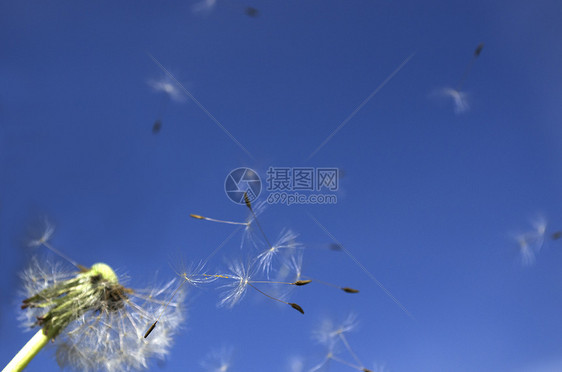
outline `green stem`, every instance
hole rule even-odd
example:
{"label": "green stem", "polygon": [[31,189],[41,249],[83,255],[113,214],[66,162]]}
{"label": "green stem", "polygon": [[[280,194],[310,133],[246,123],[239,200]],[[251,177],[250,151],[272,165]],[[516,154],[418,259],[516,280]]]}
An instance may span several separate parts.
{"label": "green stem", "polygon": [[44,334],[42,329],[40,329],[24,346],[14,357],[2,371],[3,372],[17,372],[22,371],[35,356],[49,341],[48,337]]}

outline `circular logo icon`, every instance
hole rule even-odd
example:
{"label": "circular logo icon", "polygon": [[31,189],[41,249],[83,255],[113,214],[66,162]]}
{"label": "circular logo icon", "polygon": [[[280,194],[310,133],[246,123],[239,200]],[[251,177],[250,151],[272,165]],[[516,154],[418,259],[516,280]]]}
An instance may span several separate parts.
{"label": "circular logo icon", "polygon": [[262,187],[259,175],[253,169],[241,167],[243,168],[238,168],[231,171],[226,178],[224,187],[227,195],[232,201],[238,204],[245,204],[244,196],[246,193],[251,203],[260,195]]}

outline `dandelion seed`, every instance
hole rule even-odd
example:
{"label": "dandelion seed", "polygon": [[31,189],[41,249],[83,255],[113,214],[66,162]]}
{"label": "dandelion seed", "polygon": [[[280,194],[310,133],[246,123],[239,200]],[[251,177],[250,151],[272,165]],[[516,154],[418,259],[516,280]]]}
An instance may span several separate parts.
{"label": "dandelion seed", "polygon": [[180,271],[174,270],[181,279],[182,281],[172,293],[170,297],[166,303],[162,305],[158,316],[146,332],[143,338],[147,338],[154,329],[161,318],[174,298],[187,282],[190,286],[196,286],[201,284],[205,284],[215,280],[214,276],[210,276],[203,273],[204,267],[204,263],[200,262],[196,265],[191,264],[187,267],[180,260]]}
{"label": "dandelion seed", "polygon": [[441,96],[452,99],[454,106],[454,112],[457,114],[461,114],[468,111],[470,108],[469,101],[466,93],[461,90],[469,74],[473,64],[480,54],[483,48],[484,43],[480,43],[477,47],[474,52],[473,56],[460,79],[455,88],[445,88],[440,91],[439,94]]}
{"label": "dandelion seed", "polygon": [[236,225],[248,226],[249,223],[247,222],[239,222],[223,220],[216,219],[202,216],[194,214],[190,214],[190,217],[197,219],[203,220],[220,223]]}
{"label": "dandelion seed", "polygon": [[41,229],[40,237],[29,241],[28,246],[33,247],[37,247],[42,245],[49,241],[54,233],[55,230],[55,226],[46,218],[44,218],[41,223],[42,224]]}
{"label": "dandelion seed", "polygon": [[223,347],[219,350],[214,350],[206,356],[204,360],[200,364],[205,371],[210,372],[225,372],[229,371],[232,364],[233,349],[229,347]]}
{"label": "dandelion seed", "polygon": [[[365,367],[351,347],[345,335],[353,330],[357,327],[356,315],[351,314],[339,325],[334,325],[334,323],[329,320],[325,320],[317,331],[312,335],[321,343],[327,345],[329,351],[326,358],[347,366],[363,372],[372,372],[371,370]],[[354,364],[333,354],[338,344],[343,344],[345,348],[354,361]]]}
{"label": "dandelion seed", "polygon": [[525,266],[529,266],[535,263],[536,256],[544,244],[544,238],[546,230],[546,221],[542,218],[538,218],[533,224],[534,229],[525,233],[517,235],[515,238],[519,247],[519,251],[522,263]]}
{"label": "dandelion seed", "polygon": [[469,110],[470,107],[468,101],[466,93],[450,88],[444,88],[441,93],[446,97],[452,98],[454,105],[454,110],[456,114],[461,114]]}
{"label": "dandelion seed", "polygon": [[310,279],[308,280],[311,281],[316,282],[323,285],[328,286],[339,289],[347,293],[356,294],[354,293],[359,293],[359,290],[353,288],[347,287],[342,287],[338,285],[330,283],[330,282],[323,281],[307,276],[306,277]]}
{"label": "dandelion seed", "polygon": [[562,236],[562,231],[557,231],[553,233],[552,232],[551,239],[553,240],[557,240],[561,238]]}
{"label": "dandelion seed", "polygon": [[266,250],[259,254],[256,259],[260,269],[265,272],[268,278],[271,270],[272,264],[274,257],[278,254],[280,250],[287,250],[288,255],[292,255],[295,249],[303,248],[301,244],[296,241],[298,235],[289,229],[284,229],[281,233],[279,238],[277,242]]}
{"label": "dandelion seed", "polygon": [[197,219],[213,222],[221,223],[226,224],[243,226],[244,228],[241,244],[241,249],[247,246],[250,241],[255,248],[259,247],[260,243],[255,235],[253,227],[254,223],[259,215],[265,210],[266,206],[266,201],[260,202],[256,207],[251,209],[250,216],[243,222],[234,221],[217,219],[203,216],[195,214],[190,214],[190,217]]}
{"label": "dandelion seed", "polygon": [[222,298],[219,303],[219,306],[225,306],[231,308],[243,298],[246,292],[249,281],[253,272],[250,265],[244,264],[240,261],[236,260],[229,264],[228,266],[230,273],[229,275],[224,275],[224,278],[232,280],[232,282],[221,287],[229,290],[223,291]]}
{"label": "dandelion seed", "polygon": [[290,303],[269,294],[257,288],[255,284],[270,284],[275,285],[280,284],[291,285],[295,285],[295,283],[254,280],[251,279],[256,270],[251,264],[244,264],[240,261],[234,261],[229,264],[229,268],[230,274],[218,274],[213,276],[221,279],[231,280],[231,283],[221,286],[221,288],[225,288],[228,290],[223,291],[222,298],[219,303],[220,306],[232,307],[244,297],[248,286],[252,288],[269,299],[288,305],[304,314],[303,310],[298,304]]}
{"label": "dandelion seed", "polygon": [[249,6],[245,8],[245,13],[247,16],[255,18],[255,17],[259,16],[259,10],[253,7]]}
{"label": "dandelion seed", "polygon": [[288,365],[289,363],[289,371],[292,372],[303,372],[304,370],[304,363],[301,357],[293,357],[289,360]]}
{"label": "dandelion seed", "polygon": [[[165,97],[167,97],[172,100],[178,102],[184,102],[185,100],[184,96],[178,88],[177,84],[167,76],[163,76],[160,80],[148,80],[148,85],[156,92],[161,92],[165,93]],[[163,101],[163,105],[167,101]]]}
{"label": "dandelion seed", "polygon": [[330,249],[334,251],[341,251],[342,249],[341,245],[340,245],[336,243],[331,243],[329,246]]}
{"label": "dandelion seed", "polygon": [[193,9],[192,7],[193,12],[199,13],[209,13],[216,5],[217,0],[204,0],[195,4],[194,3]]}
{"label": "dandelion seed", "polygon": [[154,123],[152,129],[153,134],[156,134],[160,132],[162,125],[162,124],[161,120],[157,119]]}
{"label": "dandelion seed", "polygon": [[479,56],[483,48],[484,44],[485,43],[480,43],[477,47],[474,52],[474,56],[477,57]]}
{"label": "dandelion seed", "polygon": [[88,271],[89,269],[79,264],[63,253],[58,250],[53,246],[49,242],[49,241],[54,233],[55,229],[54,225],[46,218],[43,221],[43,229],[40,238],[31,240],[28,245],[31,247],[35,247],[42,246],[46,248],[52,252],[70,263],[77,268],[82,272]]}
{"label": "dandelion seed", "polygon": [[475,61],[479,56],[483,48],[484,44],[480,43],[475,50],[473,54],[473,57],[467,66],[463,75],[459,81],[458,85],[457,83],[456,91],[460,91],[465,81],[469,74],[473,64]]}
{"label": "dandelion seed", "polygon": [[288,303],[290,306],[298,311],[302,314],[304,314],[304,309],[303,311],[302,307],[295,303]]}
{"label": "dandelion seed", "polygon": [[156,92],[161,92],[165,93],[162,97],[160,104],[158,109],[157,118],[153,124],[152,129],[152,134],[158,134],[161,130],[162,126],[162,122],[166,109],[170,100],[177,102],[183,102],[185,99],[174,81],[173,81],[168,77],[166,76],[159,80],[149,80],[148,85]]}

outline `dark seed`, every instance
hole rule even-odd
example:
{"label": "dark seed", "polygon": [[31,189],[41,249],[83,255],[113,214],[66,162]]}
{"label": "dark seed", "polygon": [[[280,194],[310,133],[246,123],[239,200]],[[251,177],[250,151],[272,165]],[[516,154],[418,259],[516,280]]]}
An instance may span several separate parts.
{"label": "dark seed", "polygon": [[303,310],[298,304],[294,303],[289,303],[289,305],[298,311],[302,314],[304,314],[304,311]]}

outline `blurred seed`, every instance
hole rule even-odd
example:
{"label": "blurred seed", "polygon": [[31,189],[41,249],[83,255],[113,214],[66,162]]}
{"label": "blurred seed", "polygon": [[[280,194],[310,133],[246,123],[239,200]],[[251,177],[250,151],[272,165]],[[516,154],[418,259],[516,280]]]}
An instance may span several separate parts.
{"label": "blurred seed", "polygon": [[255,18],[256,17],[259,15],[259,11],[256,8],[248,6],[245,10],[245,13],[247,16]]}
{"label": "blurred seed", "polygon": [[162,123],[160,120],[156,120],[153,125],[152,129],[152,133],[155,134],[159,133],[161,129]]}
{"label": "blurred seed", "polygon": [[329,249],[335,251],[340,251],[342,250],[342,246],[341,245],[336,243],[333,243],[329,245]]}
{"label": "blurred seed", "polygon": [[477,47],[474,53],[474,56],[477,57],[479,56],[483,48],[484,44],[485,43],[480,43]]}
{"label": "blurred seed", "polygon": [[551,236],[552,240],[557,240],[561,238],[562,236],[562,231],[558,231],[554,232]]}
{"label": "blurred seed", "polygon": [[343,287],[341,288],[344,292],[349,293],[359,293],[359,290],[348,287]]}

